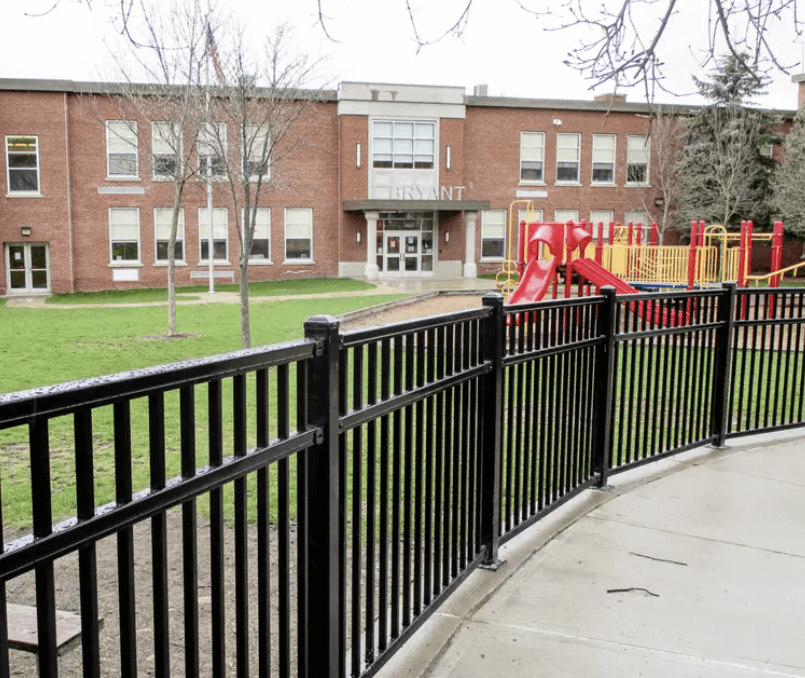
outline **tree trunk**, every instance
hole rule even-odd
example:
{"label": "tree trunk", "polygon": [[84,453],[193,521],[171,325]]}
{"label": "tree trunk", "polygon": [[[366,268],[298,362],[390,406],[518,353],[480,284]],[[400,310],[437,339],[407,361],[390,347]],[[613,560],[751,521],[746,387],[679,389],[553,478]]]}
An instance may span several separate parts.
{"label": "tree trunk", "polygon": [[241,254],[240,267],[240,283],[239,287],[240,295],[240,308],[241,326],[242,348],[245,349],[251,348],[250,326],[249,303],[248,266],[248,259]]}

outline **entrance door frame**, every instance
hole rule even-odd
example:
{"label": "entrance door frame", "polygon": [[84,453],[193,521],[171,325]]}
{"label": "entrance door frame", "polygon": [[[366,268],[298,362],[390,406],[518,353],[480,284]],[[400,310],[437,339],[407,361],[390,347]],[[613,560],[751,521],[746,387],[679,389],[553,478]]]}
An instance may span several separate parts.
{"label": "entrance door frame", "polygon": [[[52,282],[50,252],[48,242],[10,242],[5,244],[4,253],[6,272],[6,285],[7,295],[43,295],[50,294]],[[47,286],[43,288],[34,288],[32,277],[34,271],[32,262],[31,247],[44,246],[46,268],[37,270],[45,270],[47,278]],[[11,273],[12,275],[11,256],[12,248],[23,247],[25,279],[25,288],[12,288]],[[14,271],[20,271],[17,267]]]}
{"label": "entrance door frame", "polygon": [[[381,273],[385,278],[422,277],[422,231],[416,230],[383,230],[383,265]],[[398,238],[399,246],[399,253],[389,252],[389,245],[390,239]],[[388,260],[399,257],[399,269],[391,272],[388,267]],[[406,251],[408,244],[407,239],[416,238],[415,252],[410,253]],[[416,264],[414,269],[407,269],[407,263],[412,261]]]}

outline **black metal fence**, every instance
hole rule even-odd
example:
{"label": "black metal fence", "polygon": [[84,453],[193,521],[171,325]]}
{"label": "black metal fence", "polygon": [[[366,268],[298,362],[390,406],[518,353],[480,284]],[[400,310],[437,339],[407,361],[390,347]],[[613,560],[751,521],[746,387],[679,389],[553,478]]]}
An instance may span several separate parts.
{"label": "black metal fence", "polygon": [[[609,289],[604,296],[504,307],[500,296],[488,295],[479,309],[343,334],[331,317],[311,318],[301,341],[0,397],[0,446],[4,450],[3,523],[32,525],[31,534],[10,535],[0,558],[0,678],[38,663],[39,675],[149,675],[370,676],[477,566],[495,566],[498,546],[585,488],[606,484],[608,475],[705,443],[720,445],[730,436],[803,424],[805,289],[749,291],[727,286],[718,290],[618,297]],[[9,649],[6,603],[35,604],[39,642],[37,659]],[[81,650],[59,656],[58,609],[81,612]]]}

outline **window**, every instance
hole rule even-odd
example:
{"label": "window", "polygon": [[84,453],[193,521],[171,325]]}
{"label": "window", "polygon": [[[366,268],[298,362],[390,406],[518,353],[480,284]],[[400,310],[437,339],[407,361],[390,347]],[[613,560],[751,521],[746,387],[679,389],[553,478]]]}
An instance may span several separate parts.
{"label": "window", "polygon": [[138,208],[109,208],[110,245],[111,263],[139,263],[140,224]]}
{"label": "window", "polygon": [[39,176],[38,147],[38,136],[6,136],[7,154],[7,178],[8,194],[38,194],[40,189]]}
{"label": "window", "polygon": [[506,210],[482,211],[481,230],[481,259],[503,259],[506,255]]}
{"label": "window", "polygon": [[624,224],[633,223],[635,226],[639,223],[644,226],[648,226],[647,215],[645,210],[639,209],[634,210],[626,211],[624,219]]}
{"label": "window", "polygon": [[[214,260],[228,261],[228,210],[224,208],[213,208],[213,232],[212,230]],[[205,208],[199,208],[199,242],[200,248],[199,261],[208,262],[209,254],[210,220],[209,210]]]}
{"label": "window", "polygon": [[592,184],[615,184],[615,176],[616,136],[608,134],[593,134],[593,140],[592,163]]}
{"label": "window", "polygon": [[261,178],[265,180],[269,178],[269,163],[271,147],[269,134],[267,129],[258,125],[247,125],[245,142],[247,147],[244,151],[244,171],[251,181],[256,181]]}
{"label": "window", "polygon": [[271,212],[270,208],[264,207],[258,207],[256,211],[251,251],[249,257],[251,261],[269,262],[271,258],[270,243],[270,230]]}
{"label": "window", "polygon": [[627,184],[642,185],[648,184],[649,178],[649,168],[650,146],[649,137],[645,135],[632,135],[627,137]]}
{"label": "window", "polygon": [[413,169],[425,169],[432,170],[435,165],[435,122],[417,122],[373,121],[373,168]]}
{"label": "window", "polygon": [[592,210],[590,214],[590,222],[592,226],[592,232],[593,238],[596,242],[598,239],[598,227],[599,223],[603,223],[604,239],[606,239],[610,222],[614,220],[614,212],[611,210]]}
{"label": "window", "polygon": [[[539,209],[534,210],[519,210],[518,215],[518,220],[515,226],[514,236],[517,240],[518,244],[517,248],[513,253],[515,260],[519,260],[521,255],[528,259],[528,253],[521,252],[522,244],[520,241],[520,224],[523,220],[528,224],[530,223],[543,222],[543,210]],[[542,256],[543,244],[540,244],[540,256]]]}
{"label": "window", "polygon": [[313,209],[308,208],[287,208],[285,212],[285,260],[312,260]]}
{"label": "window", "polygon": [[[156,208],[154,218],[155,224],[156,262],[167,262],[169,257],[169,244],[172,225],[173,213],[173,208]],[[184,262],[184,209],[180,208],[174,252],[176,261]]]}
{"label": "window", "polygon": [[580,134],[563,134],[561,133],[557,135],[557,163],[556,178],[557,182],[578,183],[579,179]]}
{"label": "window", "polygon": [[200,132],[197,145],[199,164],[199,175],[203,177],[209,176],[216,178],[224,177],[226,173],[225,158],[220,154],[226,150],[226,142],[227,132],[225,123],[213,123],[212,126],[203,127]]}
{"label": "window", "polygon": [[577,210],[556,210],[554,213],[554,222],[566,223],[569,221],[573,221],[574,223],[578,223],[579,214]]}
{"label": "window", "polygon": [[152,123],[152,132],[153,176],[159,179],[170,179],[176,176],[179,169],[179,156],[182,151],[182,141],[178,123],[174,122],[161,121]]}
{"label": "window", "polygon": [[540,183],[544,181],[544,152],[545,134],[541,132],[522,132],[521,137],[520,160],[520,182],[538,182]]}
{"label": "window", "polygon": [[133,121],[107,121],[106,126],[107,148],[107,177],[117,179],[136,179],[138,175],[137,153],[138,149],[137,130],[137,124]]}

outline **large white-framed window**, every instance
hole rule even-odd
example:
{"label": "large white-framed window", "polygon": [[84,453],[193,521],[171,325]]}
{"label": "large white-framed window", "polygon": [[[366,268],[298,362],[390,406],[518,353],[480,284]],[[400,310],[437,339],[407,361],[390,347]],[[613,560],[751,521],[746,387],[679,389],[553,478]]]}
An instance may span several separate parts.
{"label": "large white-framed window", "polygon": [[[213,208],[212,213],[213,256],[215,261],[228,262],[228,208]],[[210,212],[205,206],[198,209],[199,219],[199,263],[209,263]]]}
{"label": "large white-framed window", "polygon": [[[173,208],[165,207],[163,208],[155,208],[154,213],[155,237],[155,263],[167,263],[169,258],[169,246],[173,215]],[[184,208],[180,208],[178,218],[177,231],[174,250],[176,263],[185,263],[185,227]]]}
{"label": "large white-framed window", "polygon": [[406,121],[374,120],[373,125],[373,136],[372,151],[374,168],[399,169],[423,169],[432,170],[435,165],[435,153],[436,123],[428,121]]}
{"label": "large white-framed window", "polygon": [[592,162],[592,184],[605,185],[615,185],[616,140],[618,138],[613,134],[593,134]]}
{"label": "large white-framed window", "polygon": [[506,256],[506,222],[507,210],[490,210],[481,212],[481,260],[503,260]]}
{"label": "large white-framed window", "polygon": [[10,135],[6,138],[6,158],[8,194],[17,196],[24,195],[40,195],[40,183],[38,145],[38,137],[33,135]]}
{"label": "large white-framed window", "polygon": [[520,157],[520,183],[544,183],[544,162],[545,132],[521,132]]}
{"label": "large white-framed window", "polygon": [[312,261],[313,227],[313,208],[285,208],[285,261],[306,262]]}
{"label": "large white-framed window", "polygon": [[627,138],[627,175],[626,184],[644,186],[649,184],[650,139],[647,135],[629,135]]}
{"label": "large white-framed window", "polygon": [[556,142],[557,146],[556,153],[556,182],[560,184],[578,184],[580,180],[580,151],[581,135],[576,133],[558,133],[556,136]]}
{"label": "large white-framed window", "polygon": [[267,181],[270,177],[270,139],[269,130],[264,126],[249,123],[246,127],[246,147],[243,151],[245,173],[249,176],[250,181]]}
{"label": "large white-framed window", "polygon": [[606,240],[609,230],[609,223],[614,220],[614,210],[591,210],[590,215],[590,221],[592,228],[593,240],[598,241],[598,227],[599,223],[603,223],[604,240]]}
{"label": "large white-framed window", "polygon": [[177,122],[171,121],[157,121],[152,124],[152,143],[153,177],[158,180],[165,180],[174,178],[177,174],[180,156],[182,152],[182,142],[180,128]]}
{"label": "large white-framed window", "polygon": [[567,223],[568,221],[572,221],[577,224],[579,219],[579,214],[578,210],[554,210],[554,222]]}
{"label": "large white-framed window", "polygon": [[140,215],[139,208],[124,208],[114,207],[109,209],[110,260],[113,265],[128,265],[140,263]]}
{"label": "large white-framed window", "polygon": [[648,219],[646,211],[643,209],[638,208],[636,209],[626,211],[624,217],[624,224],[632,223],[635,227],[639,222],[644,227],[648,226]]}
{"label": "large white-framed window", "polygon": [[[271,242],[270,238],[271,214],[271,209],[267,207],[257,207],[255,215],[254,230],[251,248],[249,258],[251,263],[271,263]],[[242,222],[245,226],[245,212],[242,211],[243,220]]]}
{"label": "large white-framed window", "polygon": [[216,179],[223,178],[226,174],[226,166],[223,154],[226,153],[227,143],[227,128],[226,123],[209,123],[201,128],[198,138],[197,145],[199,176],[204,177],[209,176]]}
{"label": "large white-framed window", "polygon": [[119,121],[110,120],[106,122],[107,174],[107,179],[122,180],[138,179],[138,138],[136,121],[119,120]]}

